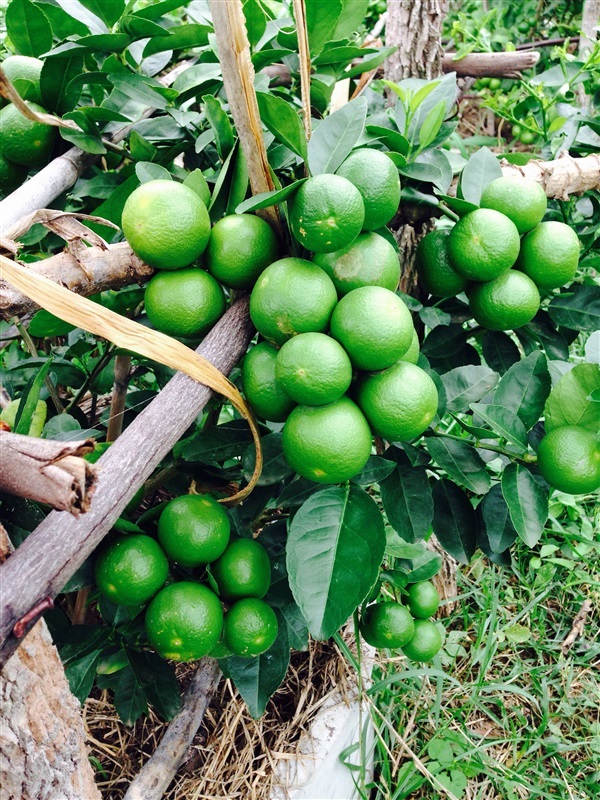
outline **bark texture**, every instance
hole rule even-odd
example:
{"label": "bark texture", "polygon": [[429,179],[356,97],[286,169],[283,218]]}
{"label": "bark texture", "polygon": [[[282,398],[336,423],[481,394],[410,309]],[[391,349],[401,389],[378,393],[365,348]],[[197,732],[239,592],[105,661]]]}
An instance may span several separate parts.
{"label": "bark texture", "polygon": [[0,490],[46,504],[58,510],[68,511],[76,516],[88,510],[96,479],[96,467],[81,457],[94,449],[94,443],[91,439],[80,442],[67,442],[47,440],[0,431],[0,456],[2,460],[2,469],[0,473]]}
{"label": "bark texture", "polygon": [[164,794],[186,756],[222,675],[217,662],[214,658],[205,658],[199,664],[184,697],[181,710],[170,724],[157,749],[132,782],[123,800],[160,800]]}
{"label": "bark texture", "polygon": [[591,190],[600,188],[600,154],[596,153],[580,158],[574,158],[564,152],[557,160],[549,162],[537,161],[533,160],[522,166],[512,165],[505,161],[500,162],[504,176],[518,176],[532,179],[541,184],[545,191],[547,196],[555,199],[568,200],[571,195],[578,194]]}
{"label": "bark texture", "polygon": [[[136,257],[127,242],[110,245],[107,250],[96,246],[88,248],[78,257],[67,250],[53,257],[27,265],[30,270],[51,280],[80,295],[89,296],[110,289],[116,289],[136,283],[143,284],[153,276],[154,270]],[[36,310],[40,307],[27,296],[0,279],[0,313],[6,320]]]}
{"label": "bark texture", "polygon": [[443,53],[441,42],[441,31],[443,19],[448,9],[448,0],[389,0],[386,28],[386,45],[398,48],[385,62],[385,75],[387,79],[396,82],[411,77],[431,80],[441,74]]}
{"label": "bark texture", "polygon": [[526,51],[518,53],[514,52],[471,53],[458,60],[454,60],[455,53],[447,53],[442,56],[442,71],[446,73],[456,72],[458,77],[496,77],[519,78],[522,71],[533,67],[539,61],[540,53],[533,51]]}
{"label": "bark texture", "polygon": [[[52,512],[23,543],[9,560],[0,567],[0,583],[3,589],[0,605],[0,664],[4,663],[20,643],[13,633],[14,625],[47,597],[55,597],[69,579],[101,541],[137,490],[186,431],[211,397],[211,389],[179,372],[111,446],[98,462],[98,482],[90,510],[77,519],[63,512]],[[206,337],[197,351],[226,375],[243,355],[254,330],[249,320],[248,298],[238,301],[221,319]],[[32,626],[30,622],[24,632]]]}
{"label": "bark texture", "polygon": [[[79,703],[70,691],[60,659],[44,622],[39,621],[22,647],[7,663],[0,678],[0,783],[4,800],[101,800],[100,793],[94,784],[94,777],[85,744],[85,732],[81,717]],[[4,529],[0,525],[0,553],[8,554],[9,542]]]}

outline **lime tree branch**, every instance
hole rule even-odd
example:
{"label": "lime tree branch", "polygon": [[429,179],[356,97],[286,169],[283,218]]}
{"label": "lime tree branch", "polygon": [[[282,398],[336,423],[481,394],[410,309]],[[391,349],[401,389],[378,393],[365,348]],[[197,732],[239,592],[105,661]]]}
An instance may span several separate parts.
{"label": "lime tree branch", "polygon": [[433,435],[453,439],[458,441],[465,442],[478,449],[495,452],[506,456],[514,460],[520,461],[527,464],[537,462],[537,457],[527,454],[520,454],[512,450],[507,449],[498,445],[491,445],[483,442],[473,441],[457,435],[451,434],[437,430],[430,434],[425,435]]}

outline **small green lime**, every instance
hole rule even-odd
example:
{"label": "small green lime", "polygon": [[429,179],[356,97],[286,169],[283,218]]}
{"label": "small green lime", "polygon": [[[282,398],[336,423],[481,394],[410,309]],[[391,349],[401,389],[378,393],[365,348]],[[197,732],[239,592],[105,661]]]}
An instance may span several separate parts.
{"label": "small green lime", "polygon": [[513,330],[521,327],[531,321],[538,311],[540,306],[540,295],[535,283],[524,273],[511,269],[503,273],[491,281],[474,284],[469,294],[469,306],[477,322],[482,326],[491,330]]}
{"label": "small green lime", "polygon": [[12,191],[23,182],[27,174],[27,170],[23,167],[12,162],[7,159],[0,152],[0,191],[5,194]]}
{"label": "small green lime", "polygon": [[450,234],[450,230],[435,230],[426,235],[419,244],[416,251],[415,262],[420,282],[425,290],[436,297],[451,297],[463,292],[469,283],[466,278],[455,270],[450,260],[448,249],[448,243]]}
{"label": "small green lime", "polygon": [[224,507],[208,495],[190,495],[179,496],[168,503],[160,515],[158,526],[158,538],[168,556],[175,561],[185,566],[199,566],[213,562],[221,556],[227,547],[230,536],[230,522]]}
{"label": "small green lime", "polygon": [[429,581],[422,581],[410,585],[407,589],[408,598],[407,603],[411,613],[416,618],[423,619],[427,619],[434,615],[439,608],[440,598],[435,586]]}
{"label": "small green lime", "polygon": [[413,330],[413,334],[412,338],[411,343],[408,349],[401,358],[400,360],[411,363],[416,365],[418,361],[420,353],[420,345],[418,337],[416,330]]}
{"label": "small green lime", "polygon": [[261,342],[250,349],[246,355],[242,367],[242,381],[243,391],[246,399],[258,417],[275,422],[284,422],[295,405],[293,401],[278,383],[275,374],[278,351],[274,346],[266,342]]}
{"label": "small green lime", "polygon": [[294,402],[306,405],[323,405],[339,399],[349,388],[352,378],[352,366],[348,355],[338,342],[325,334],[316,332],[297,335],[284,343],[277,357],[275,372],[277,382]]}
{"label": "small green lime", "polygon": [[105,548],[96,560],[95,569],[96,583],[101,593],[113,602],[120,605],[137,605],[145,603],[164,585],[168,575],[168,561],[160,545],[151,537],[141,534],[128,534],[117,539]]}
{"label": "small green lime", "polygon": [[271,607],[262,600],[255,598],[245,598],[234,603],[225,615],[224,628],[224,635],[225,643],[236,656],[258,656],[270,649],[276,640],[278,632],[278,622],[275,613]]}
{"label": "small green lime", "polygon": [[[38,399],[35,410],[32,416],[29,429],[27,435],[37,437],[41,436],[47,417],[47,406],[46,402]],[[0,413],[0,421],[4,422],[14,432],[17,416],[22,398],[11,401]]]}
{"label": "small green lime", "polygon": [[353,242],[341,249],[331,253],[316,253],[313,259],[331,278],[339,295],[344,295],[354,289],[364,286],[380,286],[393,291],[397,288],[400,276],[400,266],[398,253],[387,239],[374,232],[363,232]]}
{"label": "small green lime", "polygon": [[268,591],[271,580],[271,569],[269,556],[265,548],[257,541],[253,539],[242,538],[232,541],[222,555],[211,567],[211,572],[217,584],[221,597],[228,601],[249,597],[262,598]]}
{"label": "small green lime", "polygon": [[402,651],[406,657],[414,661],[421,662],[427,662],[432,660],[442,647],[442,637],[438,628],[434,623],[428,620],[420,619],[414,620],[414,633],[412,638],[409,643],[403,646]]}
{"label": "small green lime", "polygon": [[338,169],[336,174],[350,181],[359,191],[363,199],[365,214],[363,226],[364,230],[375,230],[384,226],[393,218],[399,209],[401,190],[398,169],[392,160],[384,153],[372,149],[362,148],[354,151],[349,155]]}
{"label": "small green lime", "polygon": [[543,437],[539,445],[537,455],[539,469],[542,475],[552,486],[560,491],[574,495],[595,492],[600,486],[600,439],[593,433],[579,426],[564,426],[552,430]]}
{"label": "small green lime", "polygon": [[[3,157],[14,163],[29,168],[43,166],[50,156],[57,137],[57,128],[25,117],[12,103],[3,108],[0,112],[0,132],[2,136],[2,153]],[[26,101],[31,110],[40,114],[46,113],[45,109],[34,102]]]}
{"label": "small green lime", "polygon": [[523,238],[519,257],[516,267],[529,276],[540,289],[549,290],[560,287],[570,282],[574,277],[578,266],[580,250],[579,240],[575,231],[566,224],[556,221],[550,221],[541,223]]}
{"label": "small green lime", "polygon": [[[8,57],[2,62],[1,66],[7,78],[19,94],[22,99],[31,101],[38,104],[42,104],[42,97],[40,85],[41,72],[44,65],[43,61],[34,57],[19,55],[13,55]],[[2,99],[1,103],[3,106],[6,101]]]}
{"label": "small green lime", "polygon": [[501,177],[494,180],[485,187],[481,197],[480,206],[501,212],[514,222],[520,234],[524,234],[537,226],[543,219],[547,206],[546,194],[540,184],[530,179],[521,176],[517,177]]}
{"label": "small green lime", "polygon": [[478,281],[489,281],[514,265],[519,254],[520,240],[517,227],[508,217],[492,209],[480,208],[468,213],[459,220],[451,231],[448,241],[448,251],[453,268],[467,279]]}
{"label": "small green lime", "polygon": [[155,328],[171,336],[197,338],[213,326],[225,311],[226,305],[223,289],[212,276],[203,270],[193,267],[171,271],[160,271],[147,284],[144,296],[144,304],[148,318]]}
{"label": "small green lime", "polygon": [[251,287],[264,269],[277,259],[278,249],[277,239],[273,230],[267,222],[259,217],[249,214],[228,215],[219,220],[213,227],[206,252],[206,263],[208,271],[222,284],[238,289]]}
{"label": "small green lime", "polygon": [[360,628],[363,637],[370,645],[379,649],[396,649],[404,646],[412,639],[414,632],[414,622],[410,612],[404,605],[391,601],[372,604],[367,608],[361,619]]}

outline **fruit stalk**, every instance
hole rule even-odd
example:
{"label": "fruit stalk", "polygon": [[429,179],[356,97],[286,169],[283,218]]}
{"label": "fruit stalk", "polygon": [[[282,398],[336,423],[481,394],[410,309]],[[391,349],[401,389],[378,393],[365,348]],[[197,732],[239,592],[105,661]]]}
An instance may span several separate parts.
{"label": "fruit stalk", "polygon": [[[10,633],[16,621],[21,618],[45,596],[55,597],[69,579],[101,541],[139,488],[190,426],[212,396],[212,390],[179,372],[123,433],[102,457],[95,494],[89,511],[78,519],[53,511],[0,569],[0,579],[5,587],[0,608],[0,664],[5,663],[19,643]],[[206,337],[197,351],[226,375],[244,354],[253,332],[249,319],[247,299],[240,299],[222,318]]]}

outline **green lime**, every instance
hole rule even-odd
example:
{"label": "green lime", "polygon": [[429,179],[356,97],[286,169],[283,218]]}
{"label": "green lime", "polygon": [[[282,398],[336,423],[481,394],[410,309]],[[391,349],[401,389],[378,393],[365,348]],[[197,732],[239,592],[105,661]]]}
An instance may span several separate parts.
{"label": "green lime", "polygon": [[278,383],[294,402],[306,405],[323,405],[339,399],[349,388],[352,378],[352,367],[349,357],[339,343],[324,333],[310,332],[296,336],[284,343],[277,357],[275,374]]}
{"label": "green lime", "polygon": [[406,353],[412,342],[413,326],[411,314],[402,299],[390,290],[374,286],[356,288],[343,297],[334,309],[331,320],[331,335],[340,342],[348,353],[354,367],[363,370],[380,370],[391,366]]}
{"label": "green lime", "polygon": [[224,628],[224,635],[225,643],[236,656],[258,656],[271,648],[277,638],[278,632],[278,622],[275,613],[271,607],[261,599],[253,598],[245,598],[234,603],[225,615]]}
{"label": "green lime", "polygon": [[0,191],[7,194],[13,190],[23,182],[28,172],[22,166],[15,164],[7,159],[0,152]]}
{"label": "green lime", "polygon": [[245,357],[242,368],[242,383],[244,396],[258,417],[275,422],[284,422],[295,404],[277,381],[275,373],[278,350],[272,345],[266,342],[261,342],[249,350]]}
{"label": "green lime", "polygon": [[364,220],[364,204],[358,189],[347,179],[331,174],[320,174],[305,181],[296,193],[290,211],[290,223],[292,232],[297,241],[309,250],[318,253],[336,251],[351,243],[361,231]]}
{"label": "green lime", "polygon": [[511,130],[511,134],[513,138],[517,139],[521,135],[522,129],[520,125],[516,124],[512,126]]}
{"label": "green lime", "polygon": [[232,541],[222,555],[211,567],[211,572],[217,584],[221,597],[227,601],[250,597],[260,598],[264,597],[268,590],[271,582],[271,569],[269,556],[265,548],[256,539],[240,538]]}
{"label": "green lime", "polygon": [[420,282],[425,290],[436,297],[450,297],[455,296],[465,290],[469,282],[465,277],[457,272],[452,265],[448,250],[450,230],[435,230],[426,235],[419,244],[416,251],[415,262]]}
{"label": "green lime", "polygon": [[160,591],[149,604],[145,618],[146,630],[150,643],[162,657],[181,662],[185,662],[199,659],[209,654],[219,642],[223,628],[223,612],[221,604],[215,593],[205,586],[191,581],[182,581],[171,584]]}
{"label": "green lime", "polygon": [[530,144],[534,143],[537,137],[535,133],[529,130],[522,130],[519,136],[521,143],[526,144]]}
{"label": "green lime", "polygon": [[[57,131],[56,127],[32,120],[24,116],[12,103],[0,110],[0,131],[2,138],[2,155],[10,161],[29,168],[42,166],[49,158],[57,137]],[[27,101],[30,110],[40,113],[46,113],[45,109],[35,103]]]}
{"label": "green lime", "polygon": [[549,290],[558,288],[570,282],[575,275],[578,266],[580,249],[578,237],[574,230],[564,223],[556,221],[549,221],[541,223],[523,238],[517,268],[529,276],[541,290]]}
{"label": "green lime", "polygon": [[356,394],[357,401],[373,430],[383,438],[391,442],[409,440],[421,435],[429,426],[436,414],[438,403],[438,393],[434,382],[426,372],[416,365],[404,361],[400,361],[392,367],[382,372],[366,376],[359,382]]}
{"label": "green lime", "polygon": [[524,325],[533,319],[540,307],[540,296],[536,284],[524,273],[511,269],[503,273],[491,281],[474,284],[469,294],[469,306],[477,322],[482,326],[491,330],[514,330]]}
{"label": "green lime", "polygon": [[226,512],[222,505],[208,495],[183,495],[169,502],[161,513],[158,524],[158,538],[168,556],[179,564],[190,567],[203,565],[213,562],[221,556],[229,543],[230,533],[230,522]]}
{"label": "green lime", "polygon": [[544,191],[540,184],[531,179],[520,177],[500,177],[488,184],[482,194],[480,205],[483,208],[493,209],[503,214],[513,221],[520,234],[524,234],[537,226],[542,220],[547,208],[547,199]]}
{"label": "green lime", "polygon": [[283,449],[286,459],[292,468],[303,477],[321,483],[340,483],[356,475],[364,468],[371,451],[371,434],[368,423],[358,407],[346,396],[333,403],[318,407],[298,406],[290,413],[283,430]]}
{"label": "green lime", "polygon": [[404,646],[412,639],[414,632],[414,621],[409,610],[404,605],[391,601],[387,601],[370,605],[361,617],[360,628],[363,637],[368,644],[379,649],[396,649]]}
{"label": "green lime", "polygon": [[158,543],[152,537],[141,534],[128,534],[115,540],[102,551],[96,561],[95,568],[95,579],[100,592],[114,603],[121,605],[138,605],[146,602],[161,589],[167,579],[169,567],[167,557]]}
{"label": "green lime", "polygon": [[448,241],[448,250],[451,262],[456,271],[470,280],[481,281],[491,280],[513,266],[519,254],[520,239],[517,227],[508,217],[492,209],[480,208],[468,213],[459,220],[451,231]]}
{"label": "green lime", "polygon": [[354,151],[349,155],[338,169],[336,174],[350,181],[359,191],[363,199],[365,214],[363,225],[364,230],[375,230],[384,226],[393,218],[399,209],[401,190],[398,170],[393,161],[386,154],[376,150],[363,148]]}
{"label": "green lime", "polygon": [[285,258],[275,262],[265,269],[255,285],[250,298],[250,314],[253,324],[264,337],[280,345],[296,334],[313,331],[324,331],[328,326],[333,309],[337,301],[337,294],[331,279],[315,264],[299,258]]}
{"label": "green lime", "polygon": [[[13,55],[8,57],[2,62],[1,66],[6,76],[21,97],[22,99],[31,101],[40,104],[42,103],[42,97],[40,85],[40,78],[44,62],[37,58],[19,55]],[[2,100],[2,105],[7,101]]]}
{"label": "green lime", "polygon": [[413,334],[412,338],[411,343],[408,349],[401,358],[400,360],[414,364],[417,364],[419,358],[420,350],[420,346],[418,336],[415,330],[413,328]]}
{"label": "green lime", "polygon": [[313,258],[314,263],[318,264],[331,278],[339,295],[344,295],[354,289],[365,286],[381,286],[392,291],[397,288],[400,276],[400,266],[398,253],[387,239],[374,232],[366,232],[360,234],[353,242],[341,249],[331,253],[317,253]]}
{"label": "green lime", "polygon": [[169,335],[179,337],[198,337],[212,327],[225,311],[226,305],[223,289],[212,276],[201,269],[193,267],[172,271],[158,272],[147,285],[144,296],[145,309],[150,321],[155,328]]}
{"label": "green lime", "polygon": [[206,263],[208,271],[221,283],[227,286],[238,289],[251,287],[264,269],[278,258],[278,244],[276,236],[270,225],[260,217],[248,214],[224,216],[213,227],[206,252]]}
{"label": "green lime", "polygon": [[422,581],[409,585],[406,591],[408,596],[407,604],[413,617],[421,619],[427,619],[435,614],[439,607],[440,601],[439,595],[434,585],[429,581]]}
{"label": "green lime", "polygon": [[560,491],[571,494],[581,494],[595,492],[600,486],[600,441],[594,433],[578,426],[563,426],[555,429],[546,434],[540,442],[537,453],[538,465],[541,474],[552,486]]}
{"label": "green lime", "polygon": [[496,78],[492,78],[489,83],[489,87],[491,91],[496,91],[501,88],[502,83],[500,79]]}
{"label": "green lime", "polygon": [[434,623],[428,620],[416,619],[414,622],[414,633],[412,638],[409,643],[402,647],[402,651],[406,657],[414,661],[421,662],[427,662],[432,660],[442,647],[442,637],[438,628]]}
{"label": "green lime", "polygon": [[156,269],[173,270],[188,266],[204,252],[210,237],[210,219],[206,207],[195,191],[173,180],[154,180],[142,184],[128,197],[123,209],[121,225],[126,239],[137,256]]}
{"label": "green lime", "polygon": [[[38,399],[35,410],[32,416],[29,429],[27,435],[40,438],[47,418],[47,406],[46,402]],[[14,432],[17,415],[22,397],[11,401],[0,413],[0,420],[8,426]]]}

